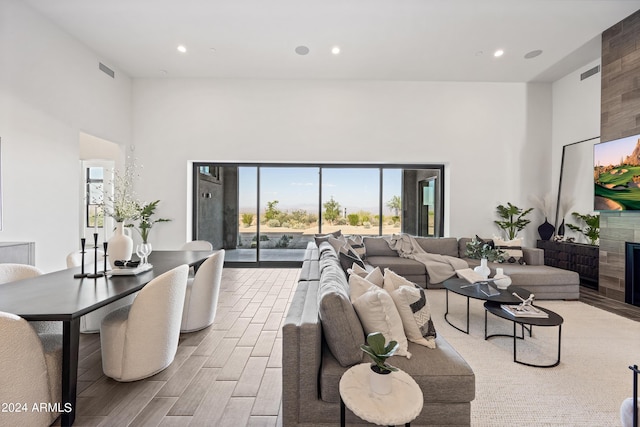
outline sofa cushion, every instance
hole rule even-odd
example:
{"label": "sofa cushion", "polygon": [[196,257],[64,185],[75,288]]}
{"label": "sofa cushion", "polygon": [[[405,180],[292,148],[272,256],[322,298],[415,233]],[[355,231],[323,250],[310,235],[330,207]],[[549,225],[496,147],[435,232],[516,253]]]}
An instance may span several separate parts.
{"label": "sofa cushion", "polygon": [[366,249],[367,259],[372,256],[393,257],[399,257],[397,252],[389,247],[389,244],[387,239],[383,237],[364,237],[363,240]]}
{"label": "sofa cushion", "polygon": [[360,361],[363,355],[360,347],[364,342],[364,332],[359,319],[349,299],[348,286],[344,273],[337,264],[326,264],[322,272],[318,292],[319,316],[321,321],[324,336],[331,352],[342,366],[350,366]]}
{"label": "sofa cushion", "polygon": [[426,276],[427,274],[425,265],[417,261],[406,258],[378,256],[367,256],[367,263],[374,267],[378,267],[382,269],[387,268],[404,277],[420,275]]}
{"label": "sofa cushion", "polygon": [[[445,339],[440,336],[436,338],[436,348],[432,349],[409,342],[409,350],[414,356],[410,359],[400,356],[393,356],[387,360],[390,364],[399,368],[411,375],[420,387],[423,393],[425,402],[436,402],[443,403],[472,401],[475,396],[475,379],[473,371],[467,363]],[[320,387],[321,399],[327,402],[340,403],[339,386],[339,381],[346,368],[342,367],[329,352],[324,352],[322,358],[322,368],[320,372]],[[370,362],[369,358],[363,358],[363,362]]]}
{"label": "sofa cushion", "polygon": [[451,237],[434,238],[424,237],[414,237],[417,242],[426,252],[431,253],[451,256],[458,257],[458,242],[457,238]]}

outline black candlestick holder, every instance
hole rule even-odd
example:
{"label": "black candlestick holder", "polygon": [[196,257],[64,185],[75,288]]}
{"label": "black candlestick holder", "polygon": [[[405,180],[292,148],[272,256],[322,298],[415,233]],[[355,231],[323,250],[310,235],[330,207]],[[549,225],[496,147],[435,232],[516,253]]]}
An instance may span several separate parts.
{"label": "black candlestick holder", "polygon": [[81,238],[81,272],[76,274],[74,274],[74,278],[84,278],[88,276],[85,272],[85,250],[86,240],[85,238]]}
{"label": "black candlestick holder", "polygon": [[97,273],[97,268],[98,263],[97,259],[98,255],[97,249],[98,251],[98,233],[93,233],[94,239],[94,272],[86,275],[88,276],[85,277],[92,278],[97,278],[102,277],[104,276],[104,272]]}
{"label": "black candlestick holder", "polygon": [[104,267],[103,272],[106,276],[107,272],[107,260],[108,254],[107,256],[108,242],[106,241],[103,242],[104,256]]}

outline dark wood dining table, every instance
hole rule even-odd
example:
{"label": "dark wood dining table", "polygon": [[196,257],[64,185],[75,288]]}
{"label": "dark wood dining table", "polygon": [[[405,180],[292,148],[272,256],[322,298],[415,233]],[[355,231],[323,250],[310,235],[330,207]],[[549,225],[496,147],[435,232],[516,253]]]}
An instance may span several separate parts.
{"label": "dark wood dining table", "polygon": [[204,261],[212,252],[208,251],[153,251],[149,257],[149,261],[153,266],[152,270],[136,275],[103,276],[96,279],[85,278],[75,279],[74,274],[80,272],[80,267],[49,273],[33,278],[0,285],[0,310],[18,315],[29,321],[61,321],[63,326],[62,343],[63,356],[62,365],[62,408],[70,408],[69,412],[61,412],[61,426],[71,426],[75,421],[80,328],[80,317],[110,303],[140,290],[155,277],[180,265],[186,264],[196,267]]}

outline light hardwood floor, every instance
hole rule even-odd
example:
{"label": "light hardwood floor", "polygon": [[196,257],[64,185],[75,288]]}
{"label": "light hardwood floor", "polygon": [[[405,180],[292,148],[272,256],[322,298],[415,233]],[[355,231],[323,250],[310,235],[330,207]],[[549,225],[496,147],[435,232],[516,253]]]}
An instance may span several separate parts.
{"label": "light hardwood floor", "polygon": [[75,426],[281,426],[282,364],[282,338],[281,325],[289,305],[299,269],[225,269],[223,275],[217,314],[213,325],[201,331],[182,335],[175,360],[167,369],[147,379],[130,383],[120,383],[104,376],[102,372],[99,334],[81,335],[78,383],[77,416]]}

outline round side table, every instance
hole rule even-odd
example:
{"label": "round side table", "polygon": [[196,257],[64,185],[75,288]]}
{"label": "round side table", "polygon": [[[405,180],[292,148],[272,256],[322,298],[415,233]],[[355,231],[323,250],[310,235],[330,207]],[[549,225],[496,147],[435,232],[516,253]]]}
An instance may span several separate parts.
{"label": "round side table", "polygon": [[349,408],[353,413],[363,420],[380,425],[398,425],[404,424],[408,426],[421,412],[423,405],[423,393],[413,378],[405,372],[400,370],[391,373],[392,379],[392,392],[386,395],[381,395],[371,391],[369,383],[369,375],[371,374],[370,363],[363,363],[352,367],[344,373],[340,381],[339,388],[341,399],[341,426],[345,427],[345,406]]}

